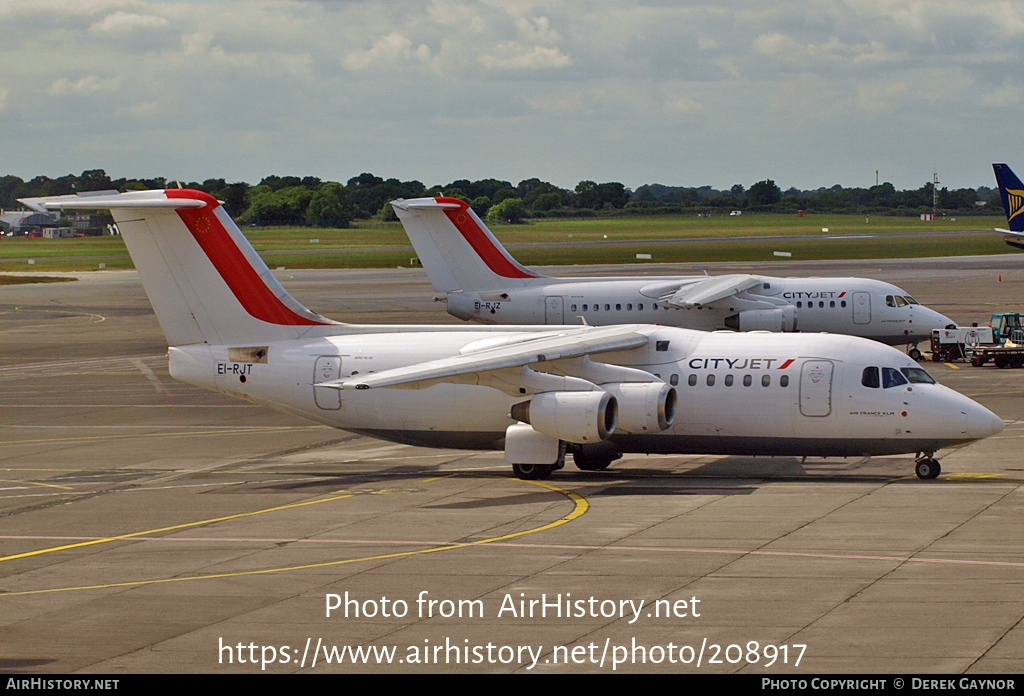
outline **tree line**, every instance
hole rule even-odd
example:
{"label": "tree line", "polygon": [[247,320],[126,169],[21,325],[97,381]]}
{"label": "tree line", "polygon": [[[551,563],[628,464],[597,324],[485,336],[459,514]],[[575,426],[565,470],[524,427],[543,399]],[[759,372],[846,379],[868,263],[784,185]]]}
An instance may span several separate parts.
{"label": "tree line", "polygon": [[914,216],[932,210],[934,193],[939,213],[1002,212],[998,191],[987,187],[935,191],[931,181],[916,189],[897,191],[890,182],[866,188],[845,188],[839,185],[814,190],[782,189],[770,178],[745,187],[739,183],[724,191],[709,187],[676,187],[657,184],[642,185],[634,191],[617,182],[580,181],[571,191],[533,177],[515,184],[499,179],[459,180],[429,187],[416,180],[385,179],[366,172],[344,182],[324,181],[317,177],[267,176],[255,185],[212,178],[201,182],[177,182],[164,179],[111,179],[102,168],[56,178],[38,176],[28,181],[12,175],[0,176],[0,207],[7,210],[19,208],[17,198],[71,194],[84,191],[110,190],[129,191],[182,186],[203,191],[223,201],[227,212],[243,226],[290,225],[342,228],[359,219],[395,220],[391,199],[443,196],[464,200],[487,222],[519,223],[531,218],[582,217],[639,214],[724,214],[734,210],[761,213],[783,213],[803,210],[809,213],[877,213]]}

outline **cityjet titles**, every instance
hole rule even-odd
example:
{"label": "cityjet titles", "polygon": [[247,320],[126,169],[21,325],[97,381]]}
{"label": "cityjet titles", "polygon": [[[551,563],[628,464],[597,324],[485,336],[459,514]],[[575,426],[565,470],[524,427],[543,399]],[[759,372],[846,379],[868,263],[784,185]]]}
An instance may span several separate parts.
{"label": "cityjet titles", "polygon": [[838,299],[843,297],[847,294],[846,291],[839,292],[833,291],[818,291],[812,292],[792,291],[782,292],[782,297],[789,299]]}
{"label": "cityjet titles", "polygon": [[793,363],[795,359],[763,358],[692,358],[688,364],[691,369],[716,369],[721,368],[738,370],[743,369],[785,369]]}

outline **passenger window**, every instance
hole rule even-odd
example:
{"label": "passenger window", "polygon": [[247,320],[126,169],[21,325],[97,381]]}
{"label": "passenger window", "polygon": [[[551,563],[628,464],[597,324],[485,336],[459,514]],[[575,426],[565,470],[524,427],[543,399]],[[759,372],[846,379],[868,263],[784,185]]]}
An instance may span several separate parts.
{"label": "passenger window", "polygon": [[657,310],[658,309],[658,305],[655,301],[655,303],[653,303],[653,309]]}
{"label": "passenger window", "polygon": [[582,310],[585,311],[589,310],[588,309],[588,305],[587,304],[583,304],[582,306]]}
{"label": "passenger window", "polygon": [[605,304],[605,308],[604,306],[605,311],[610,311],[610,304]]}
{"label": "passenger window", "polygon": [[638,306],[638,311],[643,311],[644,307],[643,303],[639,303]]}
{"label": "passenger window", "polygon": [[678,385],[679,379],[678,375],[676,374],[672,374],[670,378],[670,383],[673,387],[674,386]]}
{"label": "passenger window", "polygon": [[632,311],[633,307],[632,303],[628,303],[627,306],[627,311]]}
{"label": "passenger window", "polygon": [[728,374],[725,378],[724,383],[726,387],[730,387],[733,386],[734,378],[732,374]]}
{"label": "passenger window", "polygon": [[770,375],[763,375],[762,378],[761,382],[763,387],[769,387],[771,383],[771,379]]}
{"label": "passenger window", "polygon": [[577,306],[576,304],[572,304],[571,307],[571,311],[575,312],[577,310]]}
{"label": "passenger window", "polygon": [[779,383],[782,388],[788,387],[789,381],[789,376],[787,375],[782,375],[780,378]]}
{"label": "passenger window", "polygon": [[621,307],[622,308],[621,304],[616,304],[616,309],[617,311],[621,311]]}
{"label": "passenger window", "polygon": [[751,375],[748,374],[743,377],[743,386],[746,387],[750,387],[752,384],[752,379]]}
{"label": "passenger window", "polygon": [[714,386],[715,382],[715,375],[710,373],[707,377],[706,382],[707,386]]}
{"label": "passenger window", "polygon": [[688,378],[687,382],[690,387],[695,386],[697,383],[697,377],[695,374],[691,374]]}
{"label": "passenger window", "polygon": [[824,308],[824,301],[819,301],[819,308]]}
{"label": "passenger window", "polygon": [[866,367],[862,374],[862,386],[870,388],[877,388],[880,386],[879,375],[879,371],[878,367]]}
{"label": "passenger window", "polygon": [[796,303],[796,307],[798,308],[802,308],[802,303],[803,302],[799,301]]}
{"label": "passenger window", "polygon": [[910,383],[919,383],[934,384],[935,380],[927,372],[921,368],[902,368],[901,371],[904,376],[908,379]]}
{"label": "passenger window", "polygon": [[882,368],[882,376],[883,388],[889,388],[907,384],[908,381],[898,369],[885,367],[887,368]]}
{"label": "passenger window", "polygon": [[830,308],[835,308],[835,301],[830,301]]}
{"label": "passenger window", "polygon": [[844,300],[842,301],[841,302],[841,307],[844,308],[847,306],[847,302]]}

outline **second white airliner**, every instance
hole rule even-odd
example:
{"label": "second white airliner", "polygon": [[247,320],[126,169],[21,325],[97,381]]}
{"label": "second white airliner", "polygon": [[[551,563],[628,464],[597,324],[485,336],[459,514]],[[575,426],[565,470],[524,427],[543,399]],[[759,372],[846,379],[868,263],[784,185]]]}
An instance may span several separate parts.
{"label": "second white airliner", "polygon": [[906,345],[911,358],[920,359],[917,343],[930,340],[931,332],[955,324],[951,319],[926,307],[895,285],[869,278],[785,278],[746,274],[712,276],[559,278],[544,276],[517,263],[466,202],[452,198],[424,198],[391,202],[435,290],[443,296],[449,313],[461,319],[501,325],[544,324],[548,325],[583,324],[595,326],[640,322],[703,330],[729,329],[738,331],[825,332],[865,337],[890,345]]}

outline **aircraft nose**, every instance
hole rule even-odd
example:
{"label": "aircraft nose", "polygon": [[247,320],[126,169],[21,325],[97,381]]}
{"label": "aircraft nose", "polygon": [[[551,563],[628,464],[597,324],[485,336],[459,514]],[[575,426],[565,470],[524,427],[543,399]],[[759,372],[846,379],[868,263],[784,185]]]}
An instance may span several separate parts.
{"label": "aircraft nose", "polygon": [[980,439],[1000,433],[1004,429],[1005,425],[1002,419],[993,412],[979,404],[975,403],[968,411],[968,432],[969,436],[975,439]]}
{"label": "aircraft nose", "polygon": [[918,321],[929,329],[941,328],[945,328],[950,325],[955,325],[955,322],[949,318],[934,310],[921,307],[919,309],[920,313]]}

